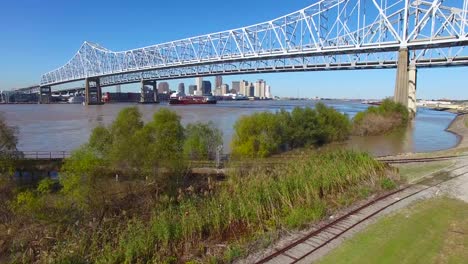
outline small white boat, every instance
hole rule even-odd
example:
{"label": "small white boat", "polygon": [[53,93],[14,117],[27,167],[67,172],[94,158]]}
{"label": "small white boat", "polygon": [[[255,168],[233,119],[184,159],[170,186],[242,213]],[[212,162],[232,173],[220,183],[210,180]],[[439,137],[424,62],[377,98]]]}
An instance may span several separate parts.
{"label": "small white boat", "polygon": [[68,103],[73,104],[83,104],[85,101],[85,97],[82,95],[75,95],[77,96],[72,96],[68,99]]}

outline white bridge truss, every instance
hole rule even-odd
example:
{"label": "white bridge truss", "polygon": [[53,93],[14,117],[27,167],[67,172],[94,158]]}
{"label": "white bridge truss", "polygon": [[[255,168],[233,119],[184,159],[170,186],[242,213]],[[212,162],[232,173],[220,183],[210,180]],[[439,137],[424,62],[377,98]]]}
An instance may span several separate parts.
{"label": "white bridge truss", "polygon": [[158,80],[224,74],[239,74],[269,72],[385,68],[397,68],[398,50],[406,48],[410,51],[410,61],[418,67],[432,67],[468,65],[468,16],[468,0],[321,0],[301,10],[267,22],[241,28],[174,41],[132,50],[115,52],[93,43],[85,42],[71,60],[63,66],[42,76],[41,86],[49,86],[92,78],[99,78],[101,86],[108,86],[145,80]]}

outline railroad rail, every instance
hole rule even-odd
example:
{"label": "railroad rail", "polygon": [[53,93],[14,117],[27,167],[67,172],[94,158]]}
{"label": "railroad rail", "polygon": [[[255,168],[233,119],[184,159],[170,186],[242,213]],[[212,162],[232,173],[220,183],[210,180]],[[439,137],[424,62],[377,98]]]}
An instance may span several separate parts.
{"label": "railroad rail", "polygon": [[379,161],[391,164],[406,163],[415,163],[428,162],[441,161],[458,158],[468,156],[468,155],[450,155],[446,156],[431,157],[421,158],[412,158],[392,159],[384,159],[386,158],[380,159],[378,158]]}
{"label": "railroad rail", "polygon": [[[427,185],[420,185],[424,179],[414,184],[405,186],[399,189],[374,199],[329,223],[310,232],[306,235],[290,244],[279,249],[267,256],[256,262],[256,264],[271,263],[280,263],[288,264],[297,263],[309,256],[313,253],[322,248],[348,231],[395,204],[400,202],[443,183],[454,179],[466,174],[465,172],[446,179],[442,179],[431,184]],[[468,167],[468,165],[464,165],[446,171],[451,172]]]}

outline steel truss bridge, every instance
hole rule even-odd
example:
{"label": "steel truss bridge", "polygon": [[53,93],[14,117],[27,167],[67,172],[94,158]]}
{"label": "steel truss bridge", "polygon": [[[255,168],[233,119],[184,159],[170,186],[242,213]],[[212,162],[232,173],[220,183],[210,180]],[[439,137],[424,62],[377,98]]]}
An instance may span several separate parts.
{"label": "steel truss bridge", "polygon": [[332,70],[398,68],[399,51],[408,50],[408,63],[417,67],[463,66],[468,64],[468,7],[468,0],[321,0],[303,9],[270,21],[236,29],[178,40],[137,49],[115,52],[91,42],[84,42],[76,54],[65,65],[42,76],[41,86],[50,86],[92,78],[97,79],[100,86],[108,86],[152,80],[159,80],[202,76],[255,73]]}

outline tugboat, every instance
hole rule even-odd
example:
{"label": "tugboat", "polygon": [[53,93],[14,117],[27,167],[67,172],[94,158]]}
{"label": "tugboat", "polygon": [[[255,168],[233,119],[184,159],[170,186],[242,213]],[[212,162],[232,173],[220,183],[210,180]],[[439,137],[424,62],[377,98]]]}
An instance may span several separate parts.
{"label": "tugboat", "polygon": [[212,96],[180,96],[176,94],[172,94],[169,100],[169,104],[174,105],[181,105],[200,104],[216,104],[217,102],[216,98]]}

